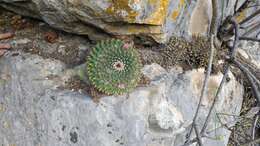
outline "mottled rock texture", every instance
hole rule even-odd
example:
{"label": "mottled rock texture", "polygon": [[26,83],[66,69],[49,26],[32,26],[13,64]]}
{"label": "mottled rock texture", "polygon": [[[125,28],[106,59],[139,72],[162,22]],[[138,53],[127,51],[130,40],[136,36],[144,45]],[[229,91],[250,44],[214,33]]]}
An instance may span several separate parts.
{"label": "mottled rock texture", "polygon": [[260,70],[260,43],[258,42],[256,42],[244,41],[241,46],[241,50],[238,50],[243,52],[241,53],[245,53],[244,57],[248,59]]}
{"label": "mottled rock texture", "polygon": [[[56,146],[60,145],[115,146],[125,145],[126,146],[177,146],[183,143],[187,128],[191,122],[198,100],[202,84],[203,74],[204,70],[194,70],[183,73],[181,69],[173,69],[170,71],[166,71],[158,65],[154,64],[144,67],[142,71],[144,75],[151,79],[151,84],[143,87],[139,87],[127,95],[102,97],[97,104],[87,95],[59,88],[64,85],[70,76],[66,67],[62,62],[51,59],[45,59],[35,55],[21,53],[17,56],[8,55],[0,59],[0,75],[1,79],[0,90],[0,144],[5,145],[12,145],[12,144],[24,146],[41,145],[49,145]],[[220,125],[215,116],[216,113],[226,113],[238,116],[242,100],[242,87],[230,73],[230,81],[226,83],[211,120],[209,129],[216,128]],[[209,95],[203,103],[203,107],[198,119],[200,127],[212,100],[212,96],[215,92],[222,75],[218,74],[211,77],[209,85]],[[205,143],[212,146],[226,145],[229,136],[229,132],[222,128],[212,131],[212,136],[224,138],[214,141],[208,139]],[[224,117],[222,122],[229,122],[233,120],[232,117]]]}
{"label": "mottled rock texture", "polygon": [[[144,39],[151,38],[157,42],[162,43],[167,42],[172,35],[188,38],[194,34],[199,34],[206,35],[208,32],[212,14],[211,0],[199,0],[195,1],[175,0],[117,0],[115,1],[107,0],[29,0],[0,0],[0,6],[8,9],[20,14],[40,19],[44,21],[53,27],[66,31],[88,36],[92,39],[97,40],[106,38],[110,36],[126,36],[140,37]],[[218,19],[223,20],[228,16],[233,14],[234,10],[235,0],[230,0],[228,1],[219,1],[218,10]],[[240,21],[246,17],[253,9],[248,9],[236,17]],[[246,0],[239,0],[237,6],[238,7]],[[260,1],[256,0],[258,4]]]}
{"label": "mottled rock texture", "polygon": [[[64,1],[56,0],[0,0],[0,6],[4,7],[17,13],[43,20],[52,26],[59,29],[79,34],[89,35],[91,39],[101,39],[109,36],[110,35],[127,35],[152,38],[158,42],[166,42],[173,33],[180,36],[188,36],[188,29],[190,17],[197,2],[193,2],[182,0],[119,0],[115,1],[107,0],[100,0],[96,1],[92,0],[62,0]],[[201,15],[207,15],[206,21],[204,21],[202,28],[205,28],[209,24],[207,11]],[[211,7],[203,7],[207,9]]]}
{"label": "mottled rock texture", "polygon": [[[88,36],[94,40],[106,38],[110,36],[137,36],[149,40],[146,38],[151,38],[157,42],[163,43],[167,42],[172,35],[188,38],[194,34],[200,34],[205,35],[208,33],[210,22],[212,15],[211,0],[199,0],[195,1],[175,0],[119,0],[115,1],[107,0],[100,0],[96,1],[92,0],[23,0],[0,0],[0,6],[8,9],[20,14],[43,20],[53,27],[66,31]],[[233,14],[234,10],[235,0],[231,0],[227,1],[219,1],[218,11],[219,13],[218,18],[223,20],[228,16]],[[237,17],[240,20],[244,19],[247,15],[247,10]],[[240,0],[237,5],[239,7],[245,0]]]}

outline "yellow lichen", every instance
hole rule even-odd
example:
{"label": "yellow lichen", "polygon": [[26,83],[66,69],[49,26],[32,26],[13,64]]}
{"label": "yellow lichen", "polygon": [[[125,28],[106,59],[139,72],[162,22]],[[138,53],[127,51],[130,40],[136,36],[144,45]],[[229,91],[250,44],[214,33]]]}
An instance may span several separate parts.
{"label": "yellow lichen", "polygon": [[[148,3],[151,4],[156,4],[157,1],[158,3],[158,0],[148,0]],[[160,1],[161,0],[159,0],[159,1]]]}
{"label": "yellow lichen", "polygon": [[[106,10],[107,13],[111,15],[116,17],[122,15],[120,14],[125,13],[125,16],[121,16],[123,19],[130,23],[134,23],[138,22],[137,18],[139,14],[139,13],[131,8],[132,5],[141,5],[141,0],[111,0],[111,4]],[[141,23],[155,25],[161,25],[164,23],[167,12],[167,9],[169,4],[169,0],[148,0],[148,5],[149,5],[154,8],[151,13],[146,19],[139,23]]]}
{"label": "yellow lichen", "polygon": [[176,21],[178,16],[179,16],[180,12],[183,7],[185,7],[185,3],[186,5],[185,0],[180,0],[178,6],[177,10],[175,10],[173,11],[171,16],[174,21]]}
{"label": "yellow lichen", "polygon": [[[159,0],[161,1],[155,0],[148,0],[148,4],[152,5],[153,6],[157,8],[155,10],[152,14],[151,12],[151,16],[146,19],[145,22],[145,23],[155,25],[162,25],[164,23],[167,12],[167,9],[169,4],[169,0]],[[158,6],[158,2],[160,3]]]}
{"label": "yellow lichen", "polygon": [[5,108],[3,104],[0,104],[0,112],[4,112],[5,110]]}
{"label": "yellow lichen", "polygon": [[[136,17],[138,14],[137,12],[132,9],[129,5],[128,0],[112,0],[111,3],[110,8],[109,6],[106,10],[106,12],[109,14],[116,17],[120,15],[120,13],[125,12],[127,13],[125,17],[127,20],[127,21],[131,23],[131,22],[135,22],[136,18]],[[136,3],[136,1],[132,1],[132,3]]]}
{"label": "yellow lichen", "polygon": [[236,21],[239,22],[241,22],[244,18],[245,20],[246,14],[246,12],[244,11],[240,13],[239,14],[236,18]]}
{"label": "yellow lichen", "polygon": [[174,10],[172,14],[172,19],[175,20],[176,20],[179,15],[179,10]]}
{"label": "yellow lichen", "polygon": [[6,121],[3,122],[3,127],[7,129],[10,128],[10,123]]}
{"label": "yellow lichen", "polygon": [[185,0],[180,0],[179,6],[181,7],[185,5]]}

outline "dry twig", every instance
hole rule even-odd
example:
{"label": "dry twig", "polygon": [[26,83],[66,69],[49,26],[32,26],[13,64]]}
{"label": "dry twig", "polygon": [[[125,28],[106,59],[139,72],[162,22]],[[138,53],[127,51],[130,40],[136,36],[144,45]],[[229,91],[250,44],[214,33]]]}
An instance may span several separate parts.
{"label": "dry twig", "polygon": [[260,42],[260,39],[248,37],[239,37],[239,40],[245,40],[249,41]]}
{"label": "dry twig", "polygon": [[[246,37],[242,36],[239,35],[239,26],[240,24],[244,24],[249,21],[253,19],[254,17],[260,13],[259,10],[258,10],[249,16],[238,24],[235,19],[236,15],[241,12],[248,7],[251,2],[251,1],[247,0],[237,9],[236,9],[238,1],[236,1],[234,13],[234,16],[229,16],[225,22],[233,25],[227,29],[223,29],[227,31],[223,32],[227,35],[234,32],[234,39],[233,44],[230,48],[230,51],[228,55],[228,59],[225,62],[224,67],[224,71],[222,79],[220,84],[218,88],[212,104],[210,108],[203,126],[199,134],[198,132],[198,128],[196,124],[196,120],[201,106],[201,102],[206,94],[207,84],[209,76],[211,71],[211,67],[212,63],[211,62],[213,57],[210,55],[207,72],[205,76],[204,82],[199,101],[193,120],[193,122],[191,126],[191,128],[187,136],[187,139],[184,145],[185,146],[187,146],[196,142],[200,145],[202,145],[201,137],[202,138],[207,138],[206,133],[207,126],[210,120],[211,115],[214,108],[219,97],[220,92],[221,92],[228,75],[228,73],[230,69],[231,63],[235,64],[244,74],[248,79],[252,86],[257,99],[258,99],[259,103],[260,103],[259,91],[257,85],[260,86],[259,81],[247,68],[240,63],[241,62],[236,61],[236,50],[238,46],[239,40],[248,40],[252,41],[259,42],[259,40],[255,38]],[[211,41],[213,41],[213,37],[215,34],[216,36],[218,23],[217,18],[218,14],[217,9],[217,2],[216,0],[212,0],[213,14],[210,32],[211,37]],[[195,130],[196,138],[191,139],[190,140],[193,129]],[[210,54],[214,53],[214,47],[215,46],[211,45],[211,52]],[[258,141],[256,140],[253,141],[249,143],[252,143]],[[227,25],[222,25],[225,26],[229,26]],[[253,29],[257,29],[259,28],[255,28]],[[235,142],[238,143],[240,142]]]}
{"label": "dry twig", "polygon": [[201,94],[197,108],[194,116],[192,125],[188,135],[188,139],[187,142],[189,142],[193,129],[194,128],[196,124],[196,120],[198,116],[198,115],[201,105],[203,99],[207,94],[208,81],[210,76],[210,74],[212,70],[213,58],[215,49],[214,46],[214,42],[215,36],[213,35],[211,35],[210,42],[211,42],[210,53],[208,65],[207,72],[206,72],[204,81],[203,86],[201,92]]}
{"label": "dry twig", "polygon": [[[242,71],[247,78],[250,83],[251,84],[255,95],[258,102],[259,104],[260,102],[260,93],[258,88],[255,82],[257,82],[256,76],[255,78],[254,75],[245,67],[238,61],[234,59],[230,60]],[[256,81],[253,80],[255,79]]]}
{"label": "dry twig", "polygon": [[[224,67],[224,71],[222,79],[220,84],[217,90],[217,92],[214,99],[209,111],[208,115],[207,116],[202,129],[201,132],[202,136],[204,134],[208,124],[210,116],[211,116],[212,112],[215,107],[215,105],[219,97],[220,92],[221,92],[225,82],[226,82],[226,80],[228,73],[230,69],[230,63],[227,62]],[[232,17],[230,21],[234,26],[235,30],[235,37],[232,48],[230,53],[230,57],[232,60],[235,56],[238,43],[238,33],[239,35],[238,29],[239,27],[235,20]]]}

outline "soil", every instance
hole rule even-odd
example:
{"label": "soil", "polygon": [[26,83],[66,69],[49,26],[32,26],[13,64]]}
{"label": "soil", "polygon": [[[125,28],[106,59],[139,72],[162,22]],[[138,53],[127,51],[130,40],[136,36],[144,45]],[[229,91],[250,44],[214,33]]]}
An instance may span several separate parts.
{"label": "soil", "polygon": [[[87,37],[81,36],[81,37],[51,28],[49,25],[38,20],[23,17],[19,15],[13,13],[6,10],[0,9],[0,33],[8,32],[12,32],[16,35],[12,38],[4,41],[13,44],[13,50],[21,50],[28,53],[37,54],[45,58],[52,58],[57,59],[63,62],[67,65],[71,67],[85,62],[85,58],[92,44]],[[83,49],[79,47],[79,44],[85,44]]]}

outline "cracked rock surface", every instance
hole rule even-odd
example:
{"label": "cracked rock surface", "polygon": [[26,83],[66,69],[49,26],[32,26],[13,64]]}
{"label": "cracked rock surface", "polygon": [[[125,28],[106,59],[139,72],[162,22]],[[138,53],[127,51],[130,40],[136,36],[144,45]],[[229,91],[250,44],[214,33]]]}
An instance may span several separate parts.
{"label": "cracked rock surface", "polygon": [[[57,60],[51,59],[45,59],[39,56],[20,52],[18,56],[7,55],[0,59],[0,98],[0,144],[5,145],[10,145],[12,144],[24,146],[37,145],[59,145],[118,146],[122,145],[131,146],[144,146],[148,145],[155,146],[177,146],[183,143],[184,137],[188,127],[191,122],[197,104],[203,77],[203,70],[194,70],[183,73],[181,69],[173,69],[170,71],[166,71],[157,64],[146,65],[142,70],[143,74],[152,80],[150,84],[142,87],[138,87],[128,95],[122,95],[117,97],[111,96],[102,97],[98,103],[95,103],[90,96],[74,91],[59,88],[69,78],[65,64]],[[241,107],[243,90],[241,86],[230,73],[230,80],[226,83],[215,111],[217,113],[225,113],[238,115]],[[212,96],[215,92],[222,75],[218,74],[211,77],[209,85],[209,95],[203,103],[202,111],[198,120],[200,127],[212,100]],[[224,138],[216,141],[210,140],[206,141],[207,145],[215,146],[226,145],[230,133],[226,130],[221,128],[213,131],[212,136]],[[218,120],[213,115],[209,129],[220,127]],[[222,120],[232,124],[232,117],[224,117]]]}
{"label": "cracked rock surface", "polygon": [[[182,37],[189,38],[192,34],[197,33],[204,35],[208,33],[211,16],[211,0],[199,0],[195,1],[175,0],[120,0],[116,1],[106,0],[91,1],[87,0],[37,0],[0,0],[0,6],[19,14],[43,20],[51,26],[64,31],[83,35],[87,35],[93,40],[98,40],[114,36],[129,36],[133,37],[138,36],[144,44],[144,42],[153,40],[160,43],[166,43],[172,35]],[[228,1],[220,1],[219,8],[221,19],[223,19],[232,14],[236,0],[230,0]],[[239,6],[246,0],[240,0],[237,5]]]}

